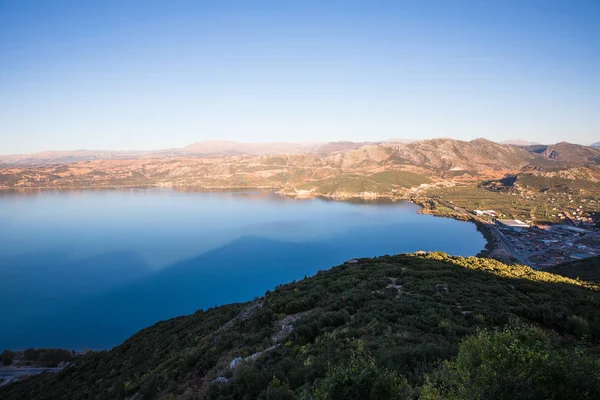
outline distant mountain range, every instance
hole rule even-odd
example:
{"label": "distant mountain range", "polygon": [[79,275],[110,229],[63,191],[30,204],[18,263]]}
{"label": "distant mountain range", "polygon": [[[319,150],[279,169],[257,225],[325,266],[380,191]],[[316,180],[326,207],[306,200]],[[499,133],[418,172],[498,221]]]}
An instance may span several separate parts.
{"label": "distant mountain range", "polygon": [[503,144],[519,146],[525,146],[538,145],[540,144],[536,142],[532,142],[520,139],[514,139],[510,140],[506,140],[499,143]]}
{"label": "distant mountain range", "polygon": [[184,147],[178,148],[150,151],[121,151],[99,150],[53,151],[47,151],[30,154],[0,155],[0,163],[18,165],[45,164],[58,164],[97,160],[129,160],[145,158],[182,157],[188,156],[203,157],[222,157],[246,155],[302,154],[316,154],[323,156],[336,152],[356,149],[366,145],[378,144],[374,142],[352,142],[348,141],[332,142],[318,142],[296,143],[277,142],[273,143],[248,143],[228,141],[205,141],[191,144]]}
{"label": "distant mountain range", "polygon": [[0,155],[0,164],[19,165],[52,164],[64,164],[84,161],[105,160],[131,160],[149,158],[261,156],[283,154],[311,154],[322,158],[335,155],[335,164],[354,164],[357,159],[373,156],[382,160],[393,154],[410,164],[446,169],[510,169],[541,160],[550,160],[580,164],[597,163],[600,156],[595,148],[599,148],[600,142],[588,147],[564,142],[553,145],[543,145],[518,139],[498,143],[483,139],[476,139],[468,142],[447,138],[427,140],[390,139],[384,142],[353,142],[349,141],[292,143],[281,142],[267,143],[245,143],[229,141],[209,141],[199,142],[180,148],[151,151],[115,151],[103,150],[49,151],[30,154],[12,155]]}
{"label": "distant mountain range", "polygon": [[600,142],[596,142],[592,144],[591,143],[590,147],[599,148],[600,148]]}
{"label": "distant mountain range", "polygon": [[414,188],[434,177],[444,180],[463,177],[467,179],[496,179],[506,174],[526,171],[572,179],[600,180],[600,149],[563,142],[552,145],[517,146],[501,144],[481,138],[469,141],[438,139],[415,141],[409,143],[389,142],[382,143],[362,142],[302,143],[269,143],[201,142],[183,148],[148,152],[96,152],[90,151],[37,153],[32,155],[0,157],[0,188],[61,188],[143,186],[222,188],[267,188],[290,193],[302,192],[337,193],[343,196],[352,193],[379,193],[392,190],[405,191],[409,180]]}

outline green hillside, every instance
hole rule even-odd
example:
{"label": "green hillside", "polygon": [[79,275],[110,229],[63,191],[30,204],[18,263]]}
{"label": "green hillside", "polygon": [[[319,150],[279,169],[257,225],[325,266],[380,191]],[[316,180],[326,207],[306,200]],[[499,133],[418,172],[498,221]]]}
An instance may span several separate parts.
{"label": "green hillside", "polygon": [[431,181],[427,176],[409,171],[386,171],[376,173],[370,176],[365,176],[353,174],[343,174],[325,179],[304,184],[299,187],[299,189],[308,190],[315,190],[316,193],[321,194],[330,195],[338,193],[349,193],[360,194],[366,192],[371,192],[379,194],[390,193],[394,190],[399,189],[404,189],[418,186],[424,183],[431,183]]}
{"label": "green hillside", "polygon": [[342,175],[304,184],[299,186],[299,189],[306,190],[314,190],[317,194],[332,195],[338,193],[348,193],[359,194],[365,192],[371,192],[380,194],[392,191],[389,187],[384,185],[368,177],[352,174],[342,174]]}
{"label": "green hillside", "polygon": [[590,281],[600,283],[600,256],[599,256],[589,258],[556,265],[546,269],[546,271],[561,275],[569,278]]}
{"label": "green hillside", "polygon": [[406,188],[415,187],[425,183],[431,183],[431,180],[427,176],[409,171],[382,171],[374,174],[370,176],[371,179],[388,187],[399,187]]}
{"label": "green hillside", "polygon": [[89,354],[59,374],[46,374],[0,388],[0,399],[196,399],[275,399],[416,398],[431,399],[454,398],[598,398],[600,394],[600,368],[598,353],[600,341],[600,288],[594,284],[520,266],[509,266],[490,259],[453,257],[442,254],[385,256],[338,266],[301,281],[282,285],[253,302],[223,306],[158,323],[140,332],[110,351]]}

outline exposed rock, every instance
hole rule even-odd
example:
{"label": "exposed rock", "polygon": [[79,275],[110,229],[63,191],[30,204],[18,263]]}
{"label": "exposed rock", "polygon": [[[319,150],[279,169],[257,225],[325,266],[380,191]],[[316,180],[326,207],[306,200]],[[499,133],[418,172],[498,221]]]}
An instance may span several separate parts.
{"label": "exposed rock", "polygon": [[282,341],[292,332],[293,328],[292,323],[298,319],[310,313],[312,311],[304,311],[306,312],[301,312],[293,315],[289,315],[278,321],[274,325],[276,332],[272,337],[272,342],[277,343]]}
{"label": "exposed rock", "polygon": [[546,157],[563,163],[576,164],[588,164],[590,163],[597,164],[600,157],[600,149],[565,142],[561,142],[556,144],[548,146],[542,154]]}
{"label": "exposed rock", "polygon": [[254,353],[252,355],[245,358],[244,357],[244,361],[253,361],[266,352],[272,351],[278,347],[279,347],[279,343],[275,345],[271,346],[262,351]]}
{"label": "exposed rock", "polygon": [[230,362],[229,367],[231,369],[235,369],[238,364],[243,360],[242,357],[238,357],[236,358],[235,358]]}
{"label": "exposed rock", "polygon": [[262,308],[263,302],[259,300],[253,302],[245,309],[239,314],[231,320],[221,326],[219,329],[220,330],[226,329],[230,327],[237,321],[241,321],[245,320],[250,317],[253,313]]}

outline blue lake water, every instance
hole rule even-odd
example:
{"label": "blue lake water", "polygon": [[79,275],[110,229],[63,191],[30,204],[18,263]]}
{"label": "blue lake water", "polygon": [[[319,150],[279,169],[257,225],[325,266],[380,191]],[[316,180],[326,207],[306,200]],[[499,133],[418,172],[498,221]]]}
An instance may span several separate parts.
{"label": "blue lake water", "polygon": [[440,250],[456,255],[476,255],[486,243],[474,224],[418,214],[418,206],[407,202],[350,203],[318,199],[293,199],[262,192],[205,193],[155,189],[112,190],[0,192],[0,311],[0,348],[22,349],[27,347],[108,348],[118,344],[135,332],[157,321],[226,303],[250,300],[279,284],[309,276],[350,259],[423,250]]}

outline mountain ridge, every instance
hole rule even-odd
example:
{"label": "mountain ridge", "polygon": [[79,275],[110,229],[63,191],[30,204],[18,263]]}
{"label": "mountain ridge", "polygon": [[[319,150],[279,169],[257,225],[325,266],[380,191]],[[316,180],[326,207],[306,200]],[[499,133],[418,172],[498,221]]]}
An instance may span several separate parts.
{"label": "mountain ridge", "polygon": [[483,138],[467,141],[441,138],[407,143],[333,142],[321,145],[302,145],[305,152],[269,154],[273,147],[251,144],[248,151],[260,154],[232,154],[235,145],[230,142],[214,142],[194,148],[205,153],[175,152],[157,154],[123,153],[121,158],[113,159],[108,154],[106,159],[87,160],[78,162],[30,164],[25,159],[23,164],[16,163],[0,165],[0,189],[58,188],[151,187],[218,189],[266,189],[292,195],[323,195],[336,198],[393,196],[406,198],[413,193],[432,186],[453,186],[457,184],[502,178],[507,175],[523,173],[542,176],[596,181],[600,174],[600,149],[561,142],[550,146],[537,145],[526,147],[499,144]]}
{"label": "mountain ridge", "polygon": [[529,141],[521,139],[508,139],[510,140],[505,140],[498,143],[502,144],[520,146],[525,146],[538,145],[541,143]]}
{"label": "mountain ridge", "polygon": [[[515,147],[514,144],[498,143],[482,138],[466,141],[447,138],[415,140],[391,139],[387,141],[363,142],[342,141],[332,142],[310,142],[300,143],[282,142],[248,143],[229,141],[207,141],[193,143],[180,148],[176,148],[156,150],[125,150],[121,151],[99,150],[48,151],[26,154],[0,155],[0,163],[11,165],[59,164],[87,161],[102,160],[126,160],[146,158],[162,158],[194,156],[207,157],[226,157],[248,155],[307,154],[315,154],[321,157],[325,157],[339,152],[357,150],[363,147],[380,146],[402,149],[408,154],[413,150],[425,149],[431,147],[439,146],[443,148],[442,144],[454,143],[455,146],[470,146],[476,151],[484,151],[486,146],[490,148],[490,153],[502,148],[503,153],[511,151],[517,154],[518,150],[507,150]],[[533,154],[538,154],[550,159],[561,159],[567,161],[585,162],[597,156],[594,148],[563,142],[552,145],[531,144],[517,146]],[[576,157],[567,153],[579,153]],[[521,157],[527,158],[524,152]]]}

